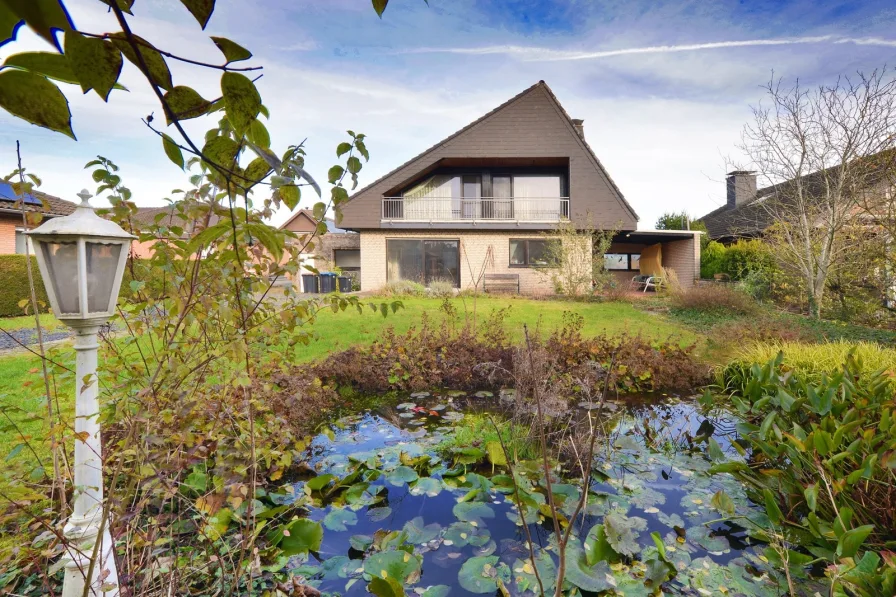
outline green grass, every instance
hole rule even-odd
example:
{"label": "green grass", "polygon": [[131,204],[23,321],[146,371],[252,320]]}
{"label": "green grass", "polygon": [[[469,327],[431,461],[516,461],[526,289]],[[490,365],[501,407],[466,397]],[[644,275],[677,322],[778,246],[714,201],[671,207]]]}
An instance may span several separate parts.
{"label": "green grass", "polygon": [[774,358],[779,352],[783,352],[785,365],[799,373],[811,377],[815,377],[838,370],[842,367],[850,350],[860,360],[864,371],[890,370],[896,372],[896,349],[884,347],[877,343],[839,340],[817,344],[808,344],[797,342],[764,342],[745,347],[738,351],[735,362],[747,366],[755,363],[763,364]]}
{"label": "green grass", "polygon": [[[563,326],[563,313],[570,311],[581,315],[585,321],[583,332],[586,336],[603,334],[618,335],[626,333],[658,340],[674,339],[684,346],[701,342],[703,338],[701,334],[660,314],[644,312],[627,303],[615,302],[602,303],[528,299],[513,297],[498,298],[479,297],[476,306],[479,323],[494,310],[507,306],[511,307],[504,324],[515,340],[522,340],[524,324],[528,325],[531,333],[537,325],[544,334]],[[446,316],[440,309],[443,300],[432,298],[401,298],[404,307],[394,314],[390,312],[386,318],[367,309],[361,314],[351,310],[336,314],[328,311],[321,313],[314,327],[316,337],[309,345],[297,348],[296,359],[307,362],[353,346],[369,344],[379,338],[386,326],[392,326],[398,334],[405,332],[412,326],[419,324],[423,313],[428,313],[434,323],[440,323]],[[460,325],[467,317],[472,318],[473,299],[466,298],[466,312],[463,300],[458,298],[450,300],[458,312],[455,319]],[[391,298],[371,297],[364,302],[392,302]]]}
{"label": "green grass", "polygon": [[[34,329],[34,315],[28,315],[26,316],[8,317],[0,318],[0,330],[13,331],[23,329]],[[42,328],[46,331],[54,331],[65,326],[53,315],[48,313],[40,314],[40,320]]]}

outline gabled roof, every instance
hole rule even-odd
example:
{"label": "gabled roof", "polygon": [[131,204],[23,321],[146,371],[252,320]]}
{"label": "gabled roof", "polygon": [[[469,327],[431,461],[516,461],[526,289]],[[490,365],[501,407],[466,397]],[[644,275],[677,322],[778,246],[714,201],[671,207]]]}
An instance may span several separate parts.
{"label": "gabled roof", "polygon": [[541,80],[454,133],[435,144],[354,193],[350,199],[343,205],[343,209],[349,207],[354,200],[362,196],[404,170],[417,164],[445,147],[465,134],[478,127],[496,115],[504,111],[524,98],[540,91],[545,93],[553,107],[561,117],[569,134],[575,139],[602,177],[624,209],[635,222],[639,219],[635,211],[625,198],[621,191],[612,179],[590,146],[578,132],[574,123],[551,89],[545,81]]}
{"label": "gabled roof", "polygon": [[[709,237],[713,239],[724,238],[749,237],[760,235],[774,223],[773,210],[769,210],[762,204],[766,201],[777,201],[779,193],[798,180],[811,196],[814,189],[818,190],[817,197],[822,198],[826,173],[838,166],[823,169],[800,177],[758,189],[754,198],[738,206],[723,205],[698,219],[705,224]],[[857,159],[867,163],[865,184],[874,185],[882,181],[885,176],[893,176],[894,159],[896,161],[896,149],[889,149],[869,156]]]}
{"label": "gabled roof", "polygon": [[[29,195],[38,201],[25,201],[25,212],[38,212],[53,217],[65,216],[72,214],[77,206],[75,203],[35,190]],[[0,211],[7,212],[21,212],[21,205],[16,203],[17,199],[13,193],[10,192],[0,193]]]}
{"label": "gabled roof", "polygon": [[[317,220],[314,215],[312,210],[303,208],[297,211],[287,219],[284,223],[279,226],[280,229],[285,229],[291,223],[301,216],[307,218],[313,225],[317,226]],[[329,233],[345,233],[345,230],[337,226],[334,219],[328,217],[324,219]]]}

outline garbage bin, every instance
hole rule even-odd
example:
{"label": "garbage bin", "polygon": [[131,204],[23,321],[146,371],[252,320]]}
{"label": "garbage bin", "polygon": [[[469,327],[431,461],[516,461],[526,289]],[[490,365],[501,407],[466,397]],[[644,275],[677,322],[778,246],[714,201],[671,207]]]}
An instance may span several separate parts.
{"label": "garbage bin", "polygon": [[303,292],[308,293],[320,293],[319,281],[317,276],[313,274],[302,274],[302,284]]}
{"label": "garbage bin", "polygon": [[336,274],[331,272],[325,272],[320,274],[319,278],[320,280],[320,293],[330,293],[336,291]]}
{"label": "garbage bin", "polygon": [[352,291],[352,278],[349,276],[339,276],[337,279],[339,292],[343,293]]}

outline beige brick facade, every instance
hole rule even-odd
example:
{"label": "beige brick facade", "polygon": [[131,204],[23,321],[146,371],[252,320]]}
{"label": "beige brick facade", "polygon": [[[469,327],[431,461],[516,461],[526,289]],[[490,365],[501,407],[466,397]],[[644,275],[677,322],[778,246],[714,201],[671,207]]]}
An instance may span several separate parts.
{"label": "beige brick facade", "polygon": [[[439,239],[460,241],[460,288],[472,288],[484,263],[486,273],[519,274],[521,292],[528,294],[549,294],[554,291],[549,272],[542,268],[510,266],[510,239],[544,239],[545,235],[535,232],[472,232],[468,231],[446,232],[366,230],[360,234],[361,246],[361,286],[364,291],[381,289],[387,282],[386,239]],[[492,258],[487,259],[491,252]]]}
{"label": "beige brick facade", "polygon": [[699,234],[695,234],[692,238],[667,242],[662,244],[662,261],[664,267],[674,270],[682,287],[686,288],[693,287],[700,274],[700,249]]}

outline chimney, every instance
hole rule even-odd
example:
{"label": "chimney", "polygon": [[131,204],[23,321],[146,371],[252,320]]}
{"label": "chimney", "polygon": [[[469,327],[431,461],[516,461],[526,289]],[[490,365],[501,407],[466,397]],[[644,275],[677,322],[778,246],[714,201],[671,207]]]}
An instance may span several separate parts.
{"label": "chimney", "polygon": [[757,177],[755,172],[751,171],[738,170],[730,172],[726,175],[727,197],[727,207],[732,208],[742,205],[754,199],[757,191]]}
{"label": "chimney", "polygon": [[573,126],[581,138],[584,140],[585,137],[584,132],[584,119],[572,119]]}

